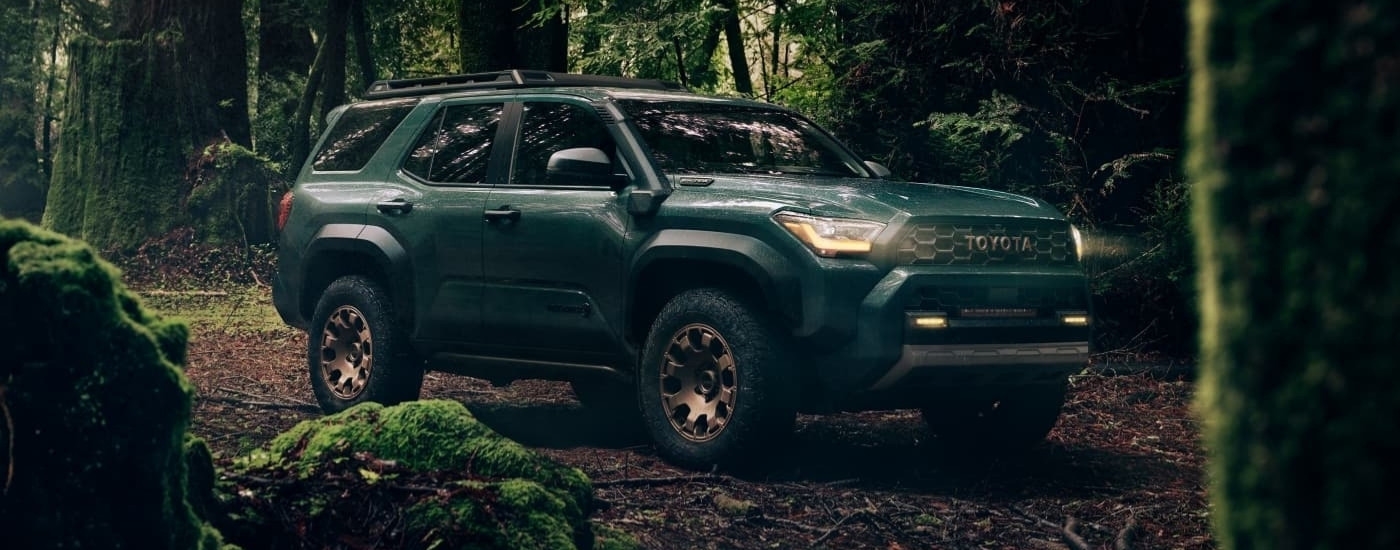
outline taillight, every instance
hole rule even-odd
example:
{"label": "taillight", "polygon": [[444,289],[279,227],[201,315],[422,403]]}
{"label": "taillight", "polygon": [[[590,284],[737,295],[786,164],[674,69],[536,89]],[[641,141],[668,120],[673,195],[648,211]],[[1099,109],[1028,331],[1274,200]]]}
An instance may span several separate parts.
{"label": "taillight", "polygon": [[278,231],[281,232],[284,228],[290,216],[293,205],[293,192],[289,190],[282,197],[279,204],[279,210],[276,225]]}

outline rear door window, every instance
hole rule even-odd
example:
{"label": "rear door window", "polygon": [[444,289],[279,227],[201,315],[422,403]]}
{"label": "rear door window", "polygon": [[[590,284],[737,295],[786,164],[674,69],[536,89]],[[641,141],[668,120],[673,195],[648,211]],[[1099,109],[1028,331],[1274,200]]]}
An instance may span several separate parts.
{"label": "rear door window", "polygon": [[392,101],[356,104],[349,107],[343,112],[327,135],[320,150],[314,155],[313,169],[319,172],[342,171],[358,171],[365,166],[392,132],[418,103],[419,99],[402,99]]}
{"label": "rear door window", "polygon": [[446,106],[440,109],[425,128],[406,158],[403,170],[429,183],[446,184],[478,184],[486,182],[489,162],[504,105],[496,104],[460,104]]}

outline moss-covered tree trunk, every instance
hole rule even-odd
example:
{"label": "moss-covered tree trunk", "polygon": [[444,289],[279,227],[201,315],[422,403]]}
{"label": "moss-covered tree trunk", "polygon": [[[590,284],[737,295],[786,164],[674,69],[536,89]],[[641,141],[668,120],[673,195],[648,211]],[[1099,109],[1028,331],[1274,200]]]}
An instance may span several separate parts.
{"label": "moss-covered tree trunk", "polygon": [[[70,44],[67,95],[63,109],[64,133],[57,149],[53,178],[43,219],[45,226],[86,240],[100,248],[131,248],[148,239],[192,222],[185,201],[198,182],[188,180],[187,167],[211,144],[231,142],[245,146],[248,142],[245,48],[239,3],[235,0],[205,0],[181,3],[170,0],[129,0],[112,4],[118,33],[114,39],[79,37]],[[229,228],[209,228],[216,233],[229,233]]]}
{"label": "moss-covered tree trunk", "polygon": [[1391,1],[1287,2],[1256,0],[1193,0],[1191,4],[1193,73],[1188,166],[1194,184],[1194,220],[1200,272],[1202,369],[1199,402],[1205,421],[1215,522],[1225,548],[1400,548],[1400,522],[1396,522],[1393,501],[1400,488],[1400,369],[1395,348],[1400,332],[1400,122],[1400,4]]}

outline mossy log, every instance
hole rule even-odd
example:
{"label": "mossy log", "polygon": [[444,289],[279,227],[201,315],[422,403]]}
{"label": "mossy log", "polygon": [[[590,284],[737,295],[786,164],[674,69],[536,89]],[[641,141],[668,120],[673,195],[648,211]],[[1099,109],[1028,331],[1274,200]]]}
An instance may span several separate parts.
{"label": "mossy log", "polygon": [[6,548],[124,548],[161,549],[220,548],[220,536],[188,503],[187,464],[209,469],[209,456],[198,442],[190,442],[191,456],[185,452],[193,389],[178,366],[185,361],[187,326],[149,312],[120,281],[117,271],[83,243],[19,222],[0,219],[0,333],[4,338],[5,360],[0,362],[0,403],[6,422],[0,423],[0,474],[5,477],[0,499],[0,538]]}
{"label": "mossy log", "polygon": [[[353,539],[367,545],[418,548],[592,548],[595,537],[587,520],[592,498],[592,486],[582,471],[557,464],[498,434],[474,418],[462,404],[452,401],[419,401],[388,407],[369,402],[335,415],[304,422],[276,438],[266,450],[241,458],[231,475],[232,485],[223,488],[231,521],[226,531],[233,541],[251,547],[320,546]],[[628,547],[627,537],[608,532],[608,544]]]}
{"label": "mossy log", "polygon": [[1192,0],[1192,73],[1188,169],[1191,178],[1201,301],[1201,367],[1199,405],[1204,420],[1215,525],[1223,548],[1315,549],[1400,547],[1400,522],[1395,522],[1394,497],[1400,490],[1400,376],[1394,347],[1400,330],[1400,147],[1400,3],[1390,1],[1294,2],[1251,0]]}

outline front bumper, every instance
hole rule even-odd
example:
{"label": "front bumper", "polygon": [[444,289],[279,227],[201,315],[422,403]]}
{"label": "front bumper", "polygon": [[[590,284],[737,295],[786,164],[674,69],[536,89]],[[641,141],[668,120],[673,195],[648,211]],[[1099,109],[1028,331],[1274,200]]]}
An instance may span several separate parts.
{"label": "front bumper", "polygon": [[[859,305],[824,304],[825,318],[816,322],[828,327],[817,334],[848,334],[836,344],[832,339],[806,339],[817,378],[813,388],[836,408],[894,408],[920,405],[915,402],[930,388],[1058,383],[1087,365],[1092,328],[1087,325],[1069,325],[1063,320],[1067,314],[1089,316],[1089,298],[1085,277],[1076,265],[1041,269],[935,266],[903,266],[894,268],[863,294],[843,298]],[[940,316],[947,320],[935,328],[916,326],[910,319],[927,315]],[[843,300],[839,293],[828,293],[828,302]],[[826,288],[844,288],[840,283],[827,282]]]}

